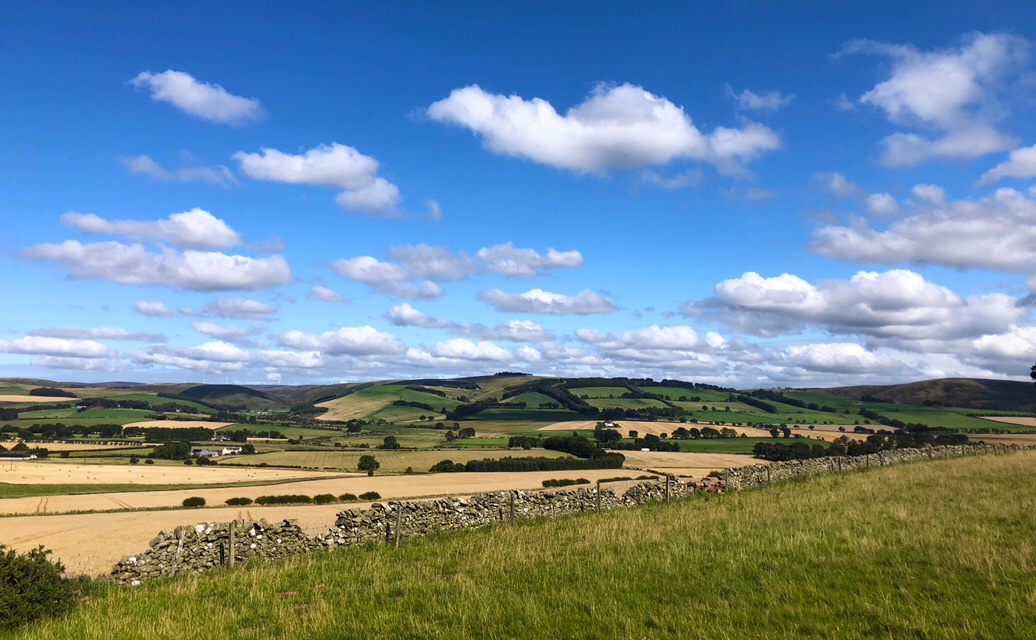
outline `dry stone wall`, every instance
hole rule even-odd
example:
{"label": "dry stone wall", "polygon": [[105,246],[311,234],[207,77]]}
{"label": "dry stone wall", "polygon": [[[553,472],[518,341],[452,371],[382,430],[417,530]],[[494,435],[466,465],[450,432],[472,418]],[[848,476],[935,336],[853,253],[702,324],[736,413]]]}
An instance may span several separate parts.
{"label": "dry stone wall", "polygon": [[111,576],[116,582],[133,585],[154,577],[203,572],[216,567],[257,557],[269,559],[370,542],[387,542],[425,536],[439,531],[481,527],[496,523],[509,523],[521,519],[548,517],[641,505],[648,501],[679,497],[694,492],[722,492],[726,481],[714,477],[687,482],[675,477],[637,483],[620,496],[612,489],[594,487],[552,491],[513,491],[479,494],[466,498],[444,498],[435,500],[376,503],[366,509],[350,509],[340,512],[334,526],[326,533],[310,538],[291,519],[275,525],[267,522],[204,523],[191,527],[181,527],[170,533],[160,533],[143,553],[125,558],[112,569]]}
{"label": "dry stone wall", "polygon": [[193,527],[180,527],[171,533],[160,533],[143,553],[122,559],[110,573],[115,582],[133,585],[154,577],[203,572],[220,566],[255,558],[271,559],[370,542],[394,542],[446,530],[483,527],[495,523],[509,523],[520,519],[548,517],[635,506],[699,492],[721,493],[728,488],[740,490],[821,473],[838,473],[912,462],[975,455],[1006,454],[1036,447],[1013,445],[964,445],[892,450],[865,456],[820,458],[782,462],[723,470],[721,477],[687,481],[674,477],[636,483],[621,495],[608,488],[587,487],[554,491],[513,491],[479,494],[466,498],[445,498],[433,500],[377,503],[366,509],[350,509],[340,512],[334,526],[326,533],[310,538],[290,519],[274,525],[264,520],[198,524]]}
{"label": "dry stone wall", "polygon": [[871,468],[936,459],[953,458],[976,455],[998,455],[1036,448],[1032,446],[1010,445],[978,445],[965,445],[943,446],[891,450],[863,456],[845,456],[786,461],[724,470],[722,476],[731,490],[749,489],[772,483],[799,477],[807,477],[821,473],[840,473]]}

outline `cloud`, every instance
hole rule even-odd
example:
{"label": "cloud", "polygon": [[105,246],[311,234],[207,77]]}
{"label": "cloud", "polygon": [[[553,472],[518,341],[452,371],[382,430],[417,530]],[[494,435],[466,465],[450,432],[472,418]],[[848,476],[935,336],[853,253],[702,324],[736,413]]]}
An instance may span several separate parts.
{"label": "cloud", "polygon": [[333,143],[329,145],[320,145],[301,154],[288,154],[272,148],[261,148],[261,154],[240,152],[233,156],[240,164],[241,171],[254,179],[293,184],[303,184],[342,189],[336,198],[337,204],[344,208],[368,214],[395,215],[400,196],[398,188],[377,175],[380,164],[374,159],[349,146]]}
{"label": "cloud", "polygon": [[452,254],[446,247],[423,244],[417,245],[399,245],[391,247],[389,251],[389,257],[398,262],[410,277],[424,278],[436,282],[443,282],[464,280],[472,274],[479,272],[479,266],[462,252],[456,255]]}
{"label": "cloud", "polygon": [[93,214],[84,214],[69,212],[61,216],[61,222],[86,234],[99,234],[121,236],[137,242],[160,242],[184,249],[224,249],[232,247],[240,243],[240,235],[222,220],[199,208],[170,215],[168,219],[153,221],[122,220],[116,221],[108,220]]}
{"label": "cloud", "polygon": [[393,307],[385,314],[385,318],[396,326],[430,328],[446,328],[452,324],[445,320],[433,318],[423,313],[406,303],[402,303]]}
{"label": "cloud", "polygon": [[889,216],[898,213],[900,209],[899,204],[895,198],[887,193],[877,193],[868,195],[865,200],[866,207],[869,213],[880,216]]}
{"label": "cloud", "polygon": [[128,245],[117,242],[108,242],[84,244],[70,240],[57,244],[39,244],[23,250],[24,255],[35,260],[59,262],[69,268],[69,278],[76,280],[102,279],[121,284],[137,286],[164,286],[195,291],[259,290],[286,284],[292,281],[291,270],[282,256],[257,258],[213,252],[188,250],[181,253],[170,249],[164,249],[159,253],[150,252],[139,244]]}
{"label": "cloud", "polygon": [[869,351],[861,345],[853,343],[810,343],[812,344],[790,345],[778,354],[778,361],[786,368],[785,375],[791,375],[821,372],[844,374],[877,374],[889,376],[901,376],[910,369],[907,365],[888,354],[879,354]]}
{"label": "cloud", "polygon": [[329,288],[321,286],[313,286],[308,296],[309,300],[335,304],[342,304],[351,302],[347,298]]}
{"label": "cloud", "polygon": [[517,342],[544,342],[556,339],[538,324],[527,320],[516,320],[490,327],[480,323],[458,323],[428,316],[406,303],[391,308],[384,317],[396,326],[407,326],[434,329],[445,329],[453,335],[484,340],[503,340]]}
{"label": "cloud", "polygon": [[30,359],[30,365],[35,366],[56,369],[84,371],[103,371],[112,372],[125,370],[125,363],[109,358],[88,358],[53,356],[37,356]]}
{"label": "cloud", "polygon": [[209,373],[219,373],[242,370],[252,359],[250,353],[228,342],[214,340],[203,344],[197,347],[183,348],[164,346],[155,346],[130,354],[133,360],[139,364],[164,366]]}
{"label": "cloud", "polygon": [[512,294],[496,289],[491,289],[480,292],[479,297],[499,311],[544,314],[571,314],[582,315],[608,313],[619,309],[615,303],[587,289],[574,296],[552,293],[536,288],[521,294]]}
{"label": "cloud", "polygon": [[431,347],[430,352],[433,356],[444,358],[467,360],[509,361],[514,357],[512,353],[487,341],[475,343],[463,338],[454,338],[449,340],[437,343]]}
{"label": "cloud", "polygon": [[481,249],[477,252],[477,256],[489,271],[508,277],[536,277],[544,275],[544,271],[551,269],[567,269],[581,267],[584,260],[580,251],[557,251],[550,247],[545,255],[534,250],[515,248],[511,242],[507,243]]}
{"label": "cloud", "polygon": [[531,249],[516,248],[511,242],[479,249],[473,259],[463,252],[453,253],[447,247],[423,244],[415,245],[397,245],[390,248],[389,255],[394,262],[378,260],[370,255],[332,261],[330,267],[337,275],[366,284],[376,291],[386,295],[417,300],[436,299],[444,293],[436,283],[466,280],[474,274],[495,273],[508,277],[536,277],[546,275],[547,270],[575,268],[583,264],[583,255],[577,251],[558,251],[550,247],[545,254]]}
{"label": "cloud", "polygon": [[728,85],[727,89],[730,95],[734,97],[740,110],[770,111],[776,111],[789,104],[794,100],[795,96],[791,94],[783,94],[773,91],[758,94],[747,89],[736,95]]}
{"label": "cloud", "polygon": [[81,358],[108,358],[114,356],[116,352],[95,340],[68,339],[55,337],[27,336],[13,340],[0,340],[0,352],[6,353]]}
{"label": "cloud", "polygon": [[861,222],[850,226],[825,226],[815,231],[810,250],[822,256],[865,263],[892,264],[913,263],[946,266],[956,268],[978,268],[1030,274],[1036,267],[1036,201],[1032,196],[1007,188],[1000,189],[988,198],[947,202],[941,188],[924,185],[913,190],[916,201],[910,215],[897,221],[884,230],[874,229]]}
{"label": "cloud", "polygon": [[371,325],[361,327],[344,327],[318,335],[308,334],[295,330],[284,333],[278,337],[278,343],[282,346],[299,351],[311,351],[333,356],[343,355],[356,356],[381,355],[398,355],[406,352],[406,346],[394,335],[377,331]]}
{"label": "cloud", "polygon": [[595,346],[611,350],[618,349],[646,349],[679,350],[684,351],[698,348],[700,344],[698,333],[690,326],[683,325],[662,327],[658,325],[653,325],[648,327],[618,334],[614,333],[608,333],[592,329],[577,329],[576,334],[581,340]]}
{"label": "cloud", "polygon": [[185,72],[168,70],[157,74],[144,71],[129,82],[138,89],[144,87],[150,90],[152,100],[168,102],[183,112],[210,122],[235,125],[241,125],[262,119],[265,115],[257,99],[232,95],[220,86],[201,82]]}
{"label": "cloud", "polygon": [[978,186],[992,183],[1005,177],[1009,177],[1026,179],[1036,177],[1036,145],[1019,149],[1011,152],[1008,159],[985,173],[978,182]]}
{"label": "cloud", "polygon": [[142,333],[135,333],[116,327],[79,328],[71,327],[56,327],[32,330],[28,332],[29,336],[45,337],[69,339],[106,340],[152,342],[166,342],[167,338],[164,334]]}
{"label": "cloud", "polygon": [[836,197],[846,199],[856,199],[861,198],[867,195],[867,191],[841,174],[836,172],[829,173],[820,173],[816,174],[816,179],[820,181],[825,191]]}
{"label": "cloud", "polygon": [[137,301],[132,305],[132,309],[139,314],[150,317],[170,317],[175,314],[162,302]]}
{"label": "cloud", "polygon": [[164,168],[158,163],[145,154],[140,156],[124,157],[119,160],[134,174],[143,174],[159,180],[186,182],[202,182],[226,187],[239,184],[237,180],[226,166],[220,165],[211,168],[203,166],[182,167],[171,171]]}
{"label": "cloud", "polygon": [[1017,146],[1015,139],[996,130],[991,121],[998,95],[1007,77],[1022,66],[1028,55],[1028,42],[1022,38],[1002,33],[992,34],[974,33],[963,40],[959,46],[925,53],[909,46],[859,40],[851,41],[840,54],[874,54],[890,59],[892,63],[890,76],[860,96],[859,103],[882,109],[891,122],[908,127],[940,131],[942,136],[934,139],[913,133],[896,133],[882,140],[884,152],[883,163],[891,167],[918,165],[934,158],[949,159],[970,159]]}
{"label": "cloud", "polygon": [[695,168],[684,172],[672,177],[666,178],[654,171],[650,170],[645,170],[642,175],[642,181],[647,184],[667,190],[675,190],[690,187],[695,187],[701,184],[704,178],[703,173],[700,168]]}
{"label": "cloud", "polygon": [[201,313],[205,315],[223,318],[251,320],[256,321],[267,321],[279,311],[279,307],[248,298],[220,298],[205,305]]}
{"label": "cloud", "polygon": [[428,208],[428,215],[431,220],[436,222],[442,219],[443,215],[443,211],[437,200],[430,199],[425,202]]}
{"label": "cloud", "polygon": [[256,335],[262,333],[263,329],[260,325],[247,328],[238,327],[234,325],[221,325],[210,322],[200,321],[191,323],[190,327],[197,332],[202,334],[222,341],[233,342],[241,341]]}
{"label": "cloud", "polygon": [[700,302],[686,303],[682,310],[685,315],[714,318],[743,333],[767,337],[798,334],[811,326],[835,335],[861,335],[870,337],[879,343],[903,346],[912,343],[914,349],[926,349],[924,341],[943,341],[966,338],[1002,330],[1026,314],[1013,298],[1000,294],[982,295],[963,298],[945,287],[928,282],[919,274],[905,270],[894,270],[881,273],[861,271],[848,280],[827,280],[815,285],[789,273],[767,279],[753,272],[716,284],[712,297]]}
{"label": "cloud", "polygon": [[489,93],[474,85],[455,90],[446,98],[431,105],[426,112],[431,119],[464,127],[481,136],[485,147],[490,151],[580,173],[602,173],[612,169],[638,169],[682,159],[695,160],[712,164],[727,173],[745,173],[744,166],[761,155],[781,147],[780,137],[762,124],[746,121],[739,129],[719,127],[707,135],[698,130],[683,110],[665,98],[654,95],[638,86],[624,84],[618,86],[598,85],[585,101],[560,115],[549,102],[539,98],[526,100],[516,95],[507,96]]}

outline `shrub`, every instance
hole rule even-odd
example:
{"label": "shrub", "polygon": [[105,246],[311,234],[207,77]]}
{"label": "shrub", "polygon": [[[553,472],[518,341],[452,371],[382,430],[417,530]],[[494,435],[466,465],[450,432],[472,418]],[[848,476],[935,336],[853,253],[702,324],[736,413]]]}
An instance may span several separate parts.
{"label": "shrub", "polygon": [[153,459],[148,458],[144,460],[144,463],[147,465],[151,465],[155,464],[155,463]]}
{"label": "shrub", "polygon": [[319,494],[312,497],[315,504],[328,504],[333,503],[337,501],[336,497],[332,494]]}
{"label": "shrub", "polygon": [[278,495],[274,496],[260,496],[256,498],[255,503],[260,505],[283,504],[306,504],[314,502],[312,497],[305,495]]}
{"label": "shrub", "polygon": [[381,497],[379,493],[375,491],[370,491],[360,494],[359,499],[368,501],[379,500]]}
{"label": "shrub", "polygon": [[575,485],[589,484],[590,480],[583,478],[577,479],[550,479],[542,481],[542,486],[546,488],[555,487],[563,487]]}
{"label": "shrub", "polygon": [[136,456],[131,456],[129,459],[129,463],[132,465],[136,465],[140,462],[140,458]]}
{"label": "shrub", "polygon": [[212,465],[216,465],[217,463],[215,460],[209,457],[197,457],[196,464],[200,466]]}
{"label": "shrub", "polygon": [[185,465],[187,465],[189,466],[194,464],[194,460],[190,458],[188,458],[183,461],[184,466]]}
{"label": "shrub", "polygon": [[460,463],[454,463],[452,460],[446,459],[437,463],[430,468],[430,472],[435,473],[440,473],[465,472],[465,465]]}
{"label": "shrub", "polygon": [[237,497],[228,499],[224,502],[229,506],[245,506],[250,505],[254,502],[252,499],[245,497]]}
{"label": "shrub", "polygon": [[358,498],[355,494],[349,493],[345,493],[339,496],[339,500],[345,502],[354,502],[358,500]]}
{"label": "shrub", "polygon": [[61,615],[71,610],[76,602],[76,581],[63,578],[64,566],[58,561],[51,561],[47,557],[51,552],[40,546],[23,554],[19,554],[5,545],[0,545],[0,601],[3,605],[0,609],[0,630],[10,630],[44,617]]}
{"label": "shrub", "polygon": [[70,456],[70,452],[66,451],[63,451],[59,454],[61,458],[69,458]]}
{"label": "shrub", "polygon": [[182,506],[186,508],[194,508],[201,507],[205,506],[206,502],[205,498],[196,496],[194,497],[189,497],[183,500]]}

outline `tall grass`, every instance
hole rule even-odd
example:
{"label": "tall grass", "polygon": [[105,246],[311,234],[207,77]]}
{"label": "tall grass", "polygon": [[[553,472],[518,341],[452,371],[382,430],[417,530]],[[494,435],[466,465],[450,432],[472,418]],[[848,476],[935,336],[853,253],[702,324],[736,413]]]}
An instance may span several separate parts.
{"label": "tall grass", "polygon": [[375,637],[408,638],[518,637],[541,638],[1003,638],[1036,636],[1036,494],[1036,453],[927,462],[781,484],[754,491],[722,496],[697,496],[671,504],[443,535],[404,543],[397,551],[386,546],[346,549],[268,565],[252,564],[199,577],[152,583],[136,589],[109,588],[65,618],[28,629],[21,637],[332,638]]}

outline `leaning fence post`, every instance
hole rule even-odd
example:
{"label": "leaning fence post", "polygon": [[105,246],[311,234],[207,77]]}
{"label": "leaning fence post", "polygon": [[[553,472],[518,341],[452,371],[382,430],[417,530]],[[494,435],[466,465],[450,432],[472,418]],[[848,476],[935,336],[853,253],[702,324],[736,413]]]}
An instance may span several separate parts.
{"label": "leaning fence post", "polygon": [[400,542],[401,532],[402,504],[397,504],[397,514],[394,535],[394,547],[398,548]]}
{"label": "leaning fence post", "polygon": [[601,482],[599,479],[596,484],[596,491],[595,502],[596,512],[600,514],[601,508]]}
{"label": "leaning fence post", "polygon": [[509,494],[509,522],[511,526],[514,526],[515,520],[515,495],[513,490]]}
{"label": "leaning fence post", "polygon": [[230,523],[229,536],[229,565],[233,566],[235,562],[235,537],[236,519]]}

